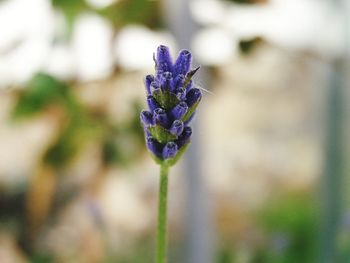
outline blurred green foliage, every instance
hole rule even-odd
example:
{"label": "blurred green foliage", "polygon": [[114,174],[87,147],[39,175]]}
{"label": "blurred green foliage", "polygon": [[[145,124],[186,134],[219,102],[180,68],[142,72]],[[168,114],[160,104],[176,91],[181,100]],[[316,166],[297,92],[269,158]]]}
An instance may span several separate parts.
{"label": "blurred green foliage", "polygon": [[[144,138],[143,131],[140,125],[139,113],[142,109],[141,103],[135,102],[133,104],[134,114],[130,120],[122,126],[115,127],[111,127],[106,133],[104,137],[103,144],[103,160],[106,165],[110,165],[116,163],[128,164],[135,160],[135,156],[144,149]],[[126,144],[136,146],[136,148],[130,147],[126,147]]]}
{"label": "blurred green foliage", "polygon": [[317,212],[312,198],[305,195],[292,195],[269,202],[267,207],[257,215],[258,224],[266,235],[266,241],[263,247],[256,254],[254,262],[259,263],[289,263],[302,262],[307,263],[314,262],[316,249],[317,219]]}
{"label": "blurred green foliage", "polygon": [[[99,108],[92,108],[82,103],[71,84],[62,82],[49,75],[42,73],[38,73],[32,79],[20,92],[16,93],[17,100],[11,113],[13,121],[27,121],[44,114],[59,123],[52,142],[47,148],[42,157],[41,164],[53,168],[54,175],[63,175],[62,170],[73,162],[77,156],[85,150],[87,145],[92,142],[100,147],[101,155],[96,156],[102,164],[102,169],[114,165],[126,165],[134,163],[140,154],[144,151],[143,132],[139,120],[139,113],[141,109],[141,104],[137,102],[132,102],[134,114],[124,122],[116,124],[103,107]],[[5,222],[16,222],[15,230],[19,233],[19,241],[23,250],[27,252],[29,257],[32,257],[32,262],[48,262],[52,259],[50,255],[40,255],[28,242],[34,241],[29,238],[26,220],[24,203],[26,202],[26,189],[19,194],[14,195],[6,194],[0,197],[0,209],[7,208],[6,218],[1,218],[0,226],[8,226]],[[44,225],[50,225],[60,215],[60,211],[70,203],[81,189],[77,186],[73,186],[60,190],[60,181],[58,181],[48,217]],[[11,209],[7,209],[15,204],[16,208],[10,214]],[[95,176],[101,176],[98,172]],[[15,202],[19,202],[20,206]]]}
{"label": "blurred green foliage", "polygon": [[154,262],[154,248],[155,240],[149,236],[148,235],[141,238],[134,243],[130,248],[125,250],[125,251],[118,253],[118,255],[111,255],[108,257],[106,259],[103,263],[116,263],[114,262],[123,263],[137,263]]}
{"label": "blurred green foliage", "polygon": [[81,148],[91,139],[97,134],[95,134],[100,127],[96,127],[93,123],[86,123],[70,121],[68,124],[61,132],[54,144],[50,146],[46,153],[44,157],[44,162],[54,167],[59,168],[64,166],[68,164],[78,153]]}
{"label": "blurred green foliage", "polygon": [[14,119],[24,119],[40,113],[47,107],[54,104],[59,105],[63,105],[66,109],[70,108],[72,112],[80,108],[76,107],[76,103],[73,99],[73,96],[67,85],[46,74],[39,73],[35,75],[25,88],[20,92],[18,101],[16,105],[11,114]]}
{"label": "blurred green foliage", "polygon": [[42,254],[37,254],[33,256],[30,261],[32,263],[48,263],[55,262],[53,257],[52,255]]}
{"label": "blurred green foliage", "polygon": [[314,199],[306,194],[297,195],[292,193],[269,201],[260,209],[251,216],[255,219],[254,225],[255,231],[261,235],[261,239],[251,240],[252,243],[246,243],[239,245],[234,241],[222,240],[217,252],[215,263],[234,263],[239,262],[262,263],[315,263],[317,244],[318,219]]}
{"label": "blurred green foliage", "polygon": [[69,20],[73,20],[79,13],[90,10],[89,6],[88,6],[84,0],[52,0],[52,3],[54,7],[62,11],[66,16]]}
{"label": "blurred green foliage", "polygon": [[95,9],[87,4],[84,0],[52,0],[53,6],[63,12],[70,24],[71,24],[78,15],[84,12],[94,12],[109,20],[115,28],[119,28],[126,25],[131,24],[142,24],[152,28],[157,27],[160,23],[159,2],[156,0],[123,0],[117,1],[106,7],[102,9]]}
{"label": "blurred green foliage", "polygon": [[226,0],[224,1],[228,1],[240,4],[253,4],[259,1],[255,0]]}
{"label": "blurred green foliage", "polygon": [[[46,74],[40,73],[35,75],[28,85],[18,96],[18,100],[12,112],[12,117],[16,120],[27,119],[43,112],[50,107],[55,107],[58,112],[62,111],[63,115],[61,128],[55,141],[48,148],[43,158],[43,162],[53,167],[58,168],[68,165],[86,144],[93,140],[101,143],[103,154],[103,162],[107,165],[111,165],[114,163],[125,164],[134,159],[141,150],[143,143],[143,135],[139,120],[138,114],[141,108],[140,103],[134,103],[134,114],[130,120],[123,124],[118,126],[111,122],[109,118],[102,112],[97,114],[93,109],[89,109],[78,100],[77,96],[68,85]],[[124,148],[124,141],[129,141],[131,145],[134,145],[133,151]]]}
{"label": "blurred green foliage", "polygon": [[160,17],[159,6],[158,1],[142,0],[121,0],[99,11],[98,12],[104,17],[108,19],[112,22],[115,27],[119,28],[126,25],[131,24],[143,24],[147,26],[152,28],[157,27],[160,23]]}
{"label": "blurred green foliage", "polygon": [[248,54],[261,42],[261,38],[257,37],[254,37],[256,38],[245,40],[240,40],[238,46],[242,54]]}
{"label": "blurred green foliage", "polygon": [[232,263],[236,262],[235,257],[236,259],[235,249],[231,246],[227,246],[223,245],[219,250],[216,257],[217,257],[216,262],[217,263]]}

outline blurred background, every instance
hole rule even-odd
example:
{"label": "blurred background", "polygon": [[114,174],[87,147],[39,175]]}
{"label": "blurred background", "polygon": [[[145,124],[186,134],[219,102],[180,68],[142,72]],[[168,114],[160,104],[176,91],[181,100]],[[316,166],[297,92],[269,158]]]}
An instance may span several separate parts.
{"label": "blurred background", "polygon": [[158,192],[158,168],[145,149],[143,134],[139,121],[139,112],[145,105],[144,75],[154,73],[153,54],[159,44],[169,45],[175,56],[180,49],[189,48],[194,54],[194,66],[202,65],[195,83],[204,90],[204,97],[197,113],[192,144],[182,161],[171,171],[169,201],[169,262],[198,263],[327,263],[350,262],[350,239],[349,86],[349,18],[350,4],[344,0],[26,0],[0,0],[0,263],[42,262],[73,263],[136,263],[153,262]]}

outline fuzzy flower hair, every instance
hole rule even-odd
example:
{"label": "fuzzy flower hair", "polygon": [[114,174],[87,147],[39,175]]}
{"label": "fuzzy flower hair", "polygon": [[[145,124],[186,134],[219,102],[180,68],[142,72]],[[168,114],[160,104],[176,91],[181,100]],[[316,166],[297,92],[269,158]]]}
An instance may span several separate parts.
{"label": "fuzzy flower hair", "polygon": [[148,110],[143,110],[140,115],[141,121],[144,128],[147,148],[159,164],[165,162],[169,165],[173,165],[179,158],[185,150],[189,143],[192,132],[192,129],[188,126],[195,113],[197,107],[201,99],[202,95],[201,91],[194,86],[192,79],[193,76],[199,68],[191,69],[192,56],[190,52],[186,50],[181,50],[174,64],[172,61],[168,47],[162,45],[157,48],[156,56],[154,56],[155,66],[155,75],[146,75],[145,82],[147,97]]}

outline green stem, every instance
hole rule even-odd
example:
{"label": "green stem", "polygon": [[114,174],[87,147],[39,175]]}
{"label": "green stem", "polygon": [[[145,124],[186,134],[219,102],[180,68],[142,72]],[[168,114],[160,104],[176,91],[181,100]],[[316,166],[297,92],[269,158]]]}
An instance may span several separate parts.
{"label": "green stem", "polygon": [[157,263],[166,263],[167,243],[166,237],[167,235],[167,197],[168,179],[168,175],[169,167],[165,164],[160,165],[160,179],[159,192],[158,215],[157,240]]}

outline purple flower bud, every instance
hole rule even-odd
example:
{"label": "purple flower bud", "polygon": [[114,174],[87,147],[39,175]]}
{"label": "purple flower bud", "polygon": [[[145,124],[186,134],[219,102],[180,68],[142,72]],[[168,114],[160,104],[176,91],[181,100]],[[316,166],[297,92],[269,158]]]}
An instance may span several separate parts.
{"label": "purple flower bud", "polygon": [[145,84],[147,95],[150,95],[151,93],[151,84],[154,80],[154,76],[152,75],[147,75],[145,78],[144,82]]}
{"label": "purple flower bud", "polygon": [[183,131],[181,135],[178,138],[176,142],[177,146],[178,144],[178,149],[179,149],[186,144],[189,140],[192,134],[192,129],[188,126],[186,126]]}
{"label": "purple flower bud", "polygon": [[171,72],[165,72],[160,75],[159,76],[159,85],[163,90],[168,89],[169,89],[172,82],[173,81],[172,74]]}
{"label": "purple flower bud", "polygon": [[167,72],[165,71],[172,72],[172,67],[173,69],[169,48],[163,45],[162,45],[157,48],[157,58],[156,56],[157,64],[157,70],[161,72]]}
{"label": "purple flower bud", "polygon": [[154,122],[160,125],[165,128],[169,127],[169,120],[167,115],[165,111],[162,108],[158,108],[154,110],[153,119],[154,117]]}
{"label": "purple flower bud", "polygon": [[149,127],[149,126],[154,124],[153,119],[153,114],[150,112],[146,110],[143,110],[140,115],[140,118],[142,123],[144,127]]}
{"label": "purple flower bud", "polygon": [[153,95],[149,95],[147,98],[147,103],[150,110],[152,113],[155,109],[159,108],[159,104],[156,101],[152,96]]}
{"label": "purple flower bud", "polygon": [[188,107],[186,103],[185,102],[181,102],[175,106],[171,111],[171,116],[175,119],[181,119],[186,113],[188,109]]}
{"label": "purple flower bud", "polygon": [[162,152],[162,156],[164,160],[169,158],[173,158],[176,154],[178,150],[178,147],[176,143],[172,142],[168,142],[164,147]]}
{"label": "purple flower bud", "polygon": [[171,126],[169,130],[171,134],[178,136],[183,133],[184,127],[184,123],[180,120],[175,120]]}
{"label": "purple flower bud", "polygon": [[190,107],[191,107],[201,99],[202,95],[201,91],[197,88],[194,88],[192,89],[187,93],[186,98],[186,102],[189,108]]}
{"label": "purple flower bud", "polygon": [[163,146],[152,137],[150,136],[146,138],[146,144],[148,149],[155,155],[160,158],[162,157],[162,150],[161,147]]}
{"label": "purple flower bud", "polygon": [[186,92],[184,88],[180,87],[178,90],[176,95],[177,97],[180,101],[184,101],[186,98]]}
{"label": "purple flower bud", "polygon": [[152,136],[152,135],[149,129],[147,128],[149,127],[144,127],[144,131],[145,135],[146,138],[150,136]]}
{"label": "purple flower bud", "polygon": [[192,60],[192,56],[190,52],[186,50],[182,50],[179,54],[174,66],[174,72],[176,75],[181,74],[186,75],[190,68]]}
{"label": "purple flower bud", "polygon": [[150,85],[150,90],[152,94],[154,91],[159,89],[160,88],[157,82],[156,81],[152,81]]}
{"label": "purple flower bud", "polygon": [[173,91],[173,92],[183,86],[185,78],[186,77],[182,74],[177,75],[174,79],[173,77],[173,80],[171,84],[171,91]]}

